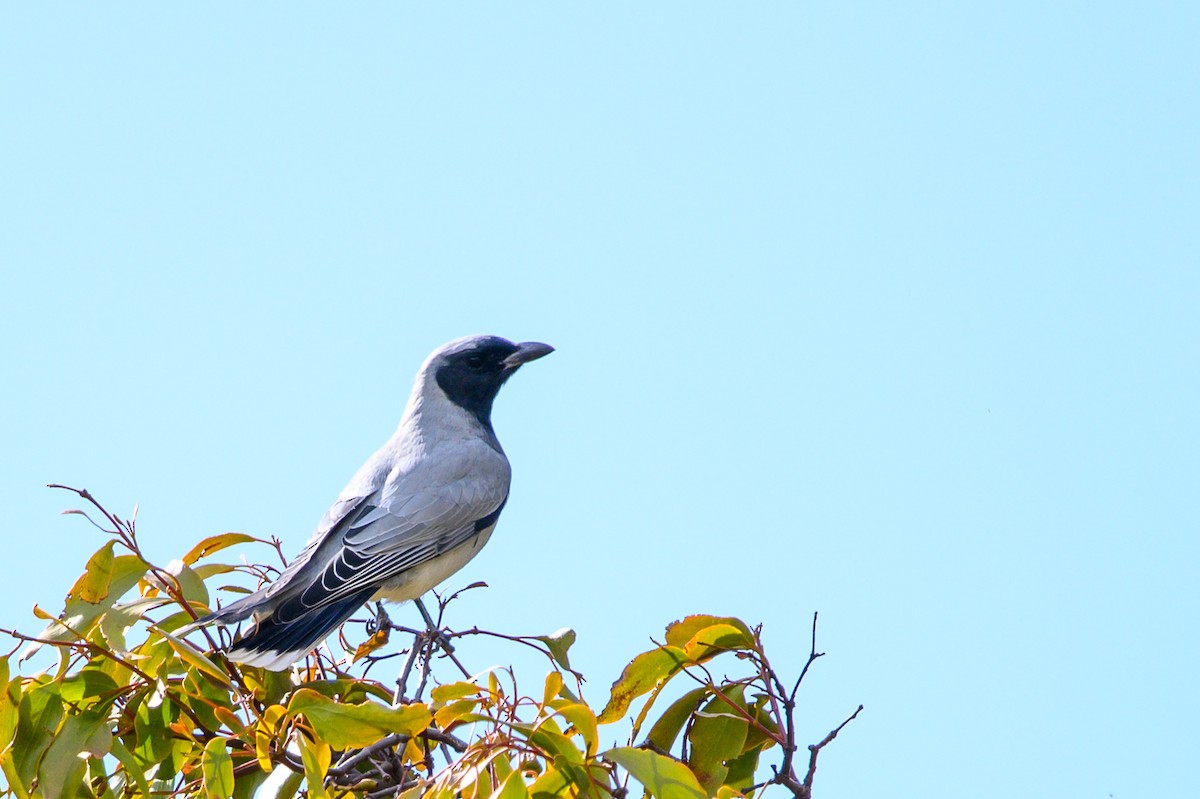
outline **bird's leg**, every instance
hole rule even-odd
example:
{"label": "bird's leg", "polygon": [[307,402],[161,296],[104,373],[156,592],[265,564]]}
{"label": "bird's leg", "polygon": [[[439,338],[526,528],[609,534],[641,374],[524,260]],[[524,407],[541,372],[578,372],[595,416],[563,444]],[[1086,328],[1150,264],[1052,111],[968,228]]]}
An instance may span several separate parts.
{"label": "bird's leg", "polygon": [[368,635],[373,635],[381,630],[389,630],[393,627],[391,620],[384,607],[382,601],[376,601],[376,613],[373,619],[368,619],[366,626],[366,631]]}
{"label": "bird's leg", "polygon": [[439,645],[447,654],[453,654],[454,648],[451,644],[449,639],[439,628],[425,607],[420,598],[414,600],[418,609],[426,622],[428,634],[432,640],[436,641]]}

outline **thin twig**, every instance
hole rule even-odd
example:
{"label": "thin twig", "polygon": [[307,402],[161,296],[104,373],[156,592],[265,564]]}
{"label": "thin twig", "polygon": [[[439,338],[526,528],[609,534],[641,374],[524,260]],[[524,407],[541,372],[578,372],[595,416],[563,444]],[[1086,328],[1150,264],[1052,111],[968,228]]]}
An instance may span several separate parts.
{"label": "thin twig", "polygon": [[837,737],[840,731],[856,718],[863,709],[863,705],[860,704],[854,713],[833,730],[818,744],[809,746],[810,756],[808,769],[803,784],[806,796],[811,796],[811,790],[817,764],[817,758],[820,751]]}

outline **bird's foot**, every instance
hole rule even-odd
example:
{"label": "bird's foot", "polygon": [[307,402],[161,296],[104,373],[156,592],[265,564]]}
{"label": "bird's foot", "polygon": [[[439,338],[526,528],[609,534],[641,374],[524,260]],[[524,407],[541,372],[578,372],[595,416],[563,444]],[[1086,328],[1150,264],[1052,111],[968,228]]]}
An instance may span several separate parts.
{"label": "bird's foot", "polygon": [[382,601],[376,601],[376,613],[374,617],[367,620],[366,627],[366,631],[368,635],[373,635],[381,630],[390,629],[393,627],[391,620],[384,607]]}

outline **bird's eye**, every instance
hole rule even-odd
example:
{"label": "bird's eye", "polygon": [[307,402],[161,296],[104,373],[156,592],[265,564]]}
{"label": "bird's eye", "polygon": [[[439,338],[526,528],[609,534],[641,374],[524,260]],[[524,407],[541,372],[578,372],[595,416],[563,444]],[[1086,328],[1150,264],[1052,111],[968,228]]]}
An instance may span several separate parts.
{"label": "bird's eye", "polygon": [[478,369],[482,367],[484,363],[484,358],[478,354],[473,354],[466,357],[466,362],[469,367],[473,369]]}

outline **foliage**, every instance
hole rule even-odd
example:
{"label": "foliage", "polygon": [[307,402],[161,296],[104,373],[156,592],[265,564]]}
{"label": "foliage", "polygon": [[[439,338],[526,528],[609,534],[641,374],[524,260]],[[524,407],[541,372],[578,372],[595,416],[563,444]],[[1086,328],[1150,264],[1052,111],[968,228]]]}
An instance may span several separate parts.
{"label": "foliage", "polygon": [[[208,538],[165,569],[146,561],[138,544],[135,521],[110,514],[85,491],[76,491],[103,521],[77,510],[109,536],[70,591],[59,617],[34,609],[49,625],[37,637],[7,631],[27,644],[22,660],[48,646],[57,656],[57,666],[26,676],[12,673],[16,649],[0,661],[0,767],[7,785],[0,794],[18,797],[284,797],[305,790],[308,797],[452,797],[505,799],[626,796],[631,789],[659,799],[752,796],[775,784],[797,797],[810,797],[817,755],[842,727],[809,749],[807,772],[800,778],[795,771],[795,697],[801,681],[818,654],[814,647],[795,684],[786,689],[764,653],[761,631],[734,618],[694,615],[668,625],[663,639],[628,663],[599,714],[582,697],[582,676],[569,665],[568,650],[575,636],[569,629],[549,636],[510,636],[479,630],[428,632],[400,628],[381,612],[358,647],[341,638],[347,657],[319,649],[289,674],[236,665],[224,659],[214,630],[186,626],[210,610],[210,584],[223,575],[243,572],[262,582],[278,572],[269,566],[211,562],[213,554],[258,540],[235,532]],[[522,693],[511,670],[492,670],[473,678],[454,653],[454,639],[481,635],[533,648],[544,654],[551,668],[535,693]],[[374,666],[402,656],[404,665],[393,688],[368,676]],[[666,688],[682,681],[691,687],[662,708]],[[453,680],[438,681],[434,664],[448,664],[460,672]],[[717,677],[712,667],[717,658],[742,675]],[[393,632],[407,645],[386,655]],[[438,626],[452,597],[439,601]],[[607,748],[602,741],[619,737],[626,744]],[[771,775],[762,776],[764,761],[771,760]]]}

